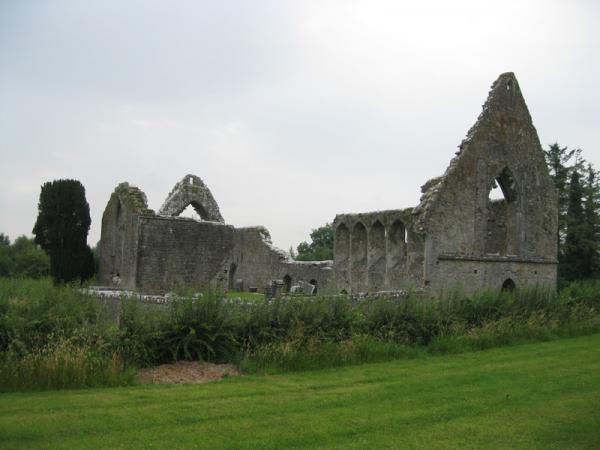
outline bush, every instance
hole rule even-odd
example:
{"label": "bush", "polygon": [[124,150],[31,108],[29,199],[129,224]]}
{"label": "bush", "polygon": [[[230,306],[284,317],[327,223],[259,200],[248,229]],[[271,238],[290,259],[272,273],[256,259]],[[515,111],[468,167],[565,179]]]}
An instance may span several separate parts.
{"label": "bush", "polygon": [[77,330],[85,329],[92,333],[102,334],[98,328],[109,324],[103,316],[104,312],[96,298],[84,294],[70,286],[54,286],[49,278],[38,280],[0,278],[0,353],[8,352],[18,356],[22,356],[36,349],[42,348],[49,340],[51,335],[59,335],[69,337],[75,334]]}
{"label": "bush", "polygon": [[50,260],[46,253],[31,239],[24,236],[18,237],[11,246],[7,236],[0,234],[0,277],[31,278],[41,278],[49,275],[50,267]]}
{"label": "bush", "polygon": [[241,328],[235,321],[234,304],[215,295],[209,295],[202,298],[178,297],[171,304],[159,311],[147,305],[142,305],[134,299],[123,300],[119,330],[114,340],[118,352],[124,355],[126,360],[142,366],[184,360],[195,360],[215,362],[231,361],[238,350],[238,335]]}
{"label": "bush", "polygon": [[209,293],[202,296],[181,295],[167,305],[145,304],[133,298],[118,299],[119,321],[111,319],[101,301],[83,293],[74,285],[53,286],[51,279],[31,280],[0,279],[0,382],[6,383],[7,389],[74,387],[131,382],[131,368],[183,360],[237,362],[246,371],[279,371],[311,369],[416,356],[427,353],[452,353],[600,331],[600,282],[577,282],[557,294],[543,289],[518,290],[512,293],[485,291],[470,295],[457,291],[435,299],[413,294],[405,298],[356,299],[348,297],[298,297],[240,301]]}
{"label": "bush", "polygon": [[38,246],[34,243],[33,239],[29,239],[24,236],[20,236],[11,247],[11,252],[13,261],[13,265],[9,276],[24,278],[41,278],[49,275],[50,267],[50,260],[47,254]]}

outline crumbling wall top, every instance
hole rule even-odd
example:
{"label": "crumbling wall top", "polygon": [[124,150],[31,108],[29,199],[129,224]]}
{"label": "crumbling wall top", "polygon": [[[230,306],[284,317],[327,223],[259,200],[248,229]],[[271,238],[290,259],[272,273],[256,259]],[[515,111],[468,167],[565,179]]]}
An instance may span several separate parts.
{"label": "crumbling wall top", "polygon": [[146,194],[137,187],[130,185],[126,182],[121,182],[115,189],[111,198],[118,197],[120,201],[129,206],[132,210],[134,212],[138,214],[150,215],[154,215],[154,211],[148,208]]}
{"label": "crumbling wall top", "polygon": [[411,215],[413,208],[406,208],[402,209],[373,211],[362,213],[351,213],[337,214],[333,222],[333,226],[334,230],[342,224],[349,228],[353,228],[357,223],[361,223],[367,227],[371,227],[374,223],[378,222],[387,227],[392,225],[395,221],[400,220],[404,225],[408,225],[411,221]]}
{"label": "crumbling wall top", "polygon": [[422,186],[422,194],[419,205],[414,209],[416,228],[420,232],[425,232],[428,227],[429,217],[433,207],[439,203],[441,193],[448,190],[447,186],[465,178],[464,167],[459,167],[469,153],[474,151],[481,152],[483,146],[487,153],[493,147],[504,146],[504,152],[512,151],[517,148],[516,143],[526,143],[520,151],[528,153],[521,155],[521,159],[526,160],[536,167],[546,168],[539,140],[528,109],[514,73],[508,72],[500,75],[492,85],[487,99],[475,123],[464,138],[445,172],[442,176],[430,180]]}
{"label": "crumbling wall top", "polygon": [[209,189],[200,178],[194,175],[188,174],[179,182],[174,187],[160,209],[158,214],[165,216],[178,216],[189,204],[193,207],[203,220],[224,223],[224,219],[221,215],[218,205]]}

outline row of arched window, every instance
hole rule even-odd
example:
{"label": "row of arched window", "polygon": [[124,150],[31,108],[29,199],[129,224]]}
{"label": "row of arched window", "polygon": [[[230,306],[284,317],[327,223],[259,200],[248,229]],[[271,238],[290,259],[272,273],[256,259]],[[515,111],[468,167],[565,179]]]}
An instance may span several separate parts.
{"label": "row of arched window", "polygon": [[368,287],[372,289],[383,289],[386,278],[403,273],[405,269],[407,253],[407,234],[405,224],[398,219],[386,228],[379,220],[375,220],[368,228],[363,222],[356,222],[351,229],[343,223],[339,224],[335,229],[334,242],[334,257],[336,269],[346,278],[354,289],[362,289]]}

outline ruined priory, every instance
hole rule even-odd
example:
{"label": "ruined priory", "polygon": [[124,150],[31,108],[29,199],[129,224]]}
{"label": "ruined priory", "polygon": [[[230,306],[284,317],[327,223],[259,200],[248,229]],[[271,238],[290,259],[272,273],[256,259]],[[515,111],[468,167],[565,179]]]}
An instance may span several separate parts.
{"label": "ruined priory", "polygon": [[[334,261],[298,262],[271,244],[268,231],[263,227],[239,228],[226,224],[210,191],[200,178],[189,174],[176,184],[158,213],[148,209],[145,193],[127,183],[120,183],[111,195],[102,218],[99,283],[108,286],[113,282],[117,273],[121,288],[151,293],[162,293],[183,285],[204,288],[257,289],[261,291],[277,281],[285,292],[297,284],[322,293],[352,293],[420,289],[438,291],[461,286],[469,292],[480,288],[508,288],[530,285],[555,286],[557,266],[557,194],[545,162],[538,136],[514,73],[504,73],[494,82],[482,112],[442,176],[429,180],[422,186],[420,203],[413,208],[337,215],[334,220]],[[202,220],[178,217],[189,204],[193,206]],[[503,198],[490,199],[490,191],[498,185]]]}

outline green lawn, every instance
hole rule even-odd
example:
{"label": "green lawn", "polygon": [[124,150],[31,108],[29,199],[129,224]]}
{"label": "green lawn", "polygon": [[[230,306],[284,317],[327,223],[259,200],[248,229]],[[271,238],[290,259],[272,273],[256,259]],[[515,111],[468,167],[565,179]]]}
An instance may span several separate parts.
{"label": "green lawn", "polygon": [[74,391],[8,394],[0,395],[0,448],[232,448],[239,449],[328,448],[450,448],[454,449],[475,448],[600,448],[600,335],[441,357],[433,357],[277,376],[249,376],[200,386],[146,386]]}
{"label": "green lawn", "polygon": [[265,296],[263,293],[242,291],[228,291],[226,297],[232,299],[239,299],[243,301],[259,301],[264,300]]}

